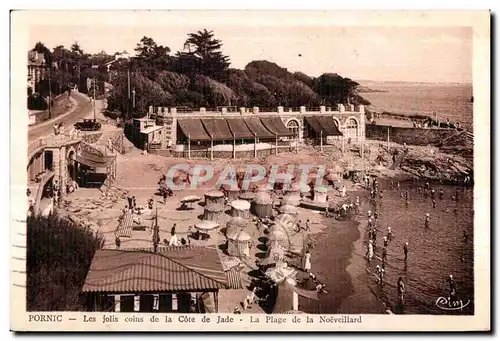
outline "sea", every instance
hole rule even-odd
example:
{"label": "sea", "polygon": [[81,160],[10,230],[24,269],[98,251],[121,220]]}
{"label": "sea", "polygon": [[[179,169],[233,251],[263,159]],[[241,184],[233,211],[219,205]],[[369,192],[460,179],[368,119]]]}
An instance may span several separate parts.
{"label": "sea", "polygon": [[[366,190],[349,193],[349,197],[353,202],[358,195],[361,200],[361,212],[352,219],[337,221],[330,217],[327,229],[318,237],[312,252],[312,270],[323,283],[330,292],[321,296],[320,302],[304,302],[302,306],[306,312],[315,313],[378,314],[390,311],[395,314],[472,315],[474,311],[474,225],[473,189],[460,186],[459,201],[453,200],[457,187],[447,185],[431,184],[437,193],[442,188],[444,192],[443,200],[436,197],[436,208],[433,207],[431,198],[418,193],[417,188],[424,183],[413,180],[400,183],[400,189],[391,189],[387,180],[380,180],[384,198],[377,200],[376,207]],[[368,242],[367,214],[368,210],[375,211],[375,207],[379,214],[377,225],[377,245],[374,257],[369,263],[365,255]],[[381,264],[381,252],[384,238],[390,225],[394,239],[389,244],[383,285],[378,285],[375,273],[376,266]],[[447,280],[451,274],[456,282],[458,299],[462,301],[462,309],[448,305],[449,287]],[[401,276],[406,286],[404,306],[398,303],[397,282]],[[409,193],[409,203],[408,208],[400,193],[407,189]],[[404,261],[403,245],[409,243],[408,261]],[[425,213],[430,213],[430,228],[424,228]],[[347,252],[351,255],[346,263],[341,259]],[[353,241],[350,249],[344,245],[348,241]],[[339,244],[339,238],[348,238]],[[335,266],[336,262],[342,262],[341,266]],[[467,240],[463,235],[467,230]],[[349,232],[355,232],[354,238]]]}
{"label": "sea", "polygon": [[447,118],[452,122],[459,122],[462,127],[472,131],[473,119],[473,103],[471,99],[473,92],[472,84],[413,83],[401,82],[370,82],[359,82],[362,85],[377,92],[363,92],[360,95],[371,102],[369,109],[375,112],[388,112],[409,115],[419,114],[434,117],[434,113],[438,115],[438,120],[445,122]]}

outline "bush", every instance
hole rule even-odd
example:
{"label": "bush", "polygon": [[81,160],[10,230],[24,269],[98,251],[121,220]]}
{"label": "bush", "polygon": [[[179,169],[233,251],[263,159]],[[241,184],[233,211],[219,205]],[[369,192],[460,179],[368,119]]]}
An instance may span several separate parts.
{"label": "bush", "polygon": [[48,217],[36,216],[27,218],[27,286],[27,311],[80,311],[85,310],[84,300],[81,291],[93,257],[97,249],[101,248],[105,242],[102,235],[94,233],[90,228],[79,226],[67,220],[59,218],[56,214]]}

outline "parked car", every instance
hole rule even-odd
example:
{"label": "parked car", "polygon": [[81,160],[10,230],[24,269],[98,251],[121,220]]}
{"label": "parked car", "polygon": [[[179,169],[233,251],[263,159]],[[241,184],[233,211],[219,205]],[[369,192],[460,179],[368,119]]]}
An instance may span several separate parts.
{"label": "parked car", "polygon": [[83,119],[83,121],[77,122],[74,126],[75,128],[80,130],[83,131],[96,131],[101,129],[101,124],[94,119]]}

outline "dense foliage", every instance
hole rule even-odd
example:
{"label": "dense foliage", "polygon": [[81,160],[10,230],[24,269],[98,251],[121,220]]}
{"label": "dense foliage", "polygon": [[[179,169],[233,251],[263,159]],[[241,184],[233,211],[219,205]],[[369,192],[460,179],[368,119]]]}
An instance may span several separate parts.
{"label": "dense foliage", "polygon": [[96,250],[103,246],[103,236],[94,234],[90,229],[78,226],[67,220],[60,219],[55,214],[48,217],[34,216],[27,218],[27,309],[31,311],[73,311],[84,310],[84,303],[81,290],[91,263],[92,258]]}
{"label": "dense foliage", "polygon": [[58,72],[54,74],[58,82],[66,82],[70,80],[74,83],[82,85],[82,79],[92,77],[111,83],[113,87],[108,98],[108,109],[120,112],[125,116],[133,116],[140,117],[146,114],[150,105],[170,107],[213,108],[221,106],[275,108],[280,105],[286,107],[297,107],[301,106],[316,107],[323,105],[332,107],[340,103],[369,104],[357,91],[358,83],[352,80],[333,73],[326,73],[314,78],[300,72],[292,73],[274,63],[267,61],[252,61],[242,70],[230,68],[230,58],[222,53],[222,42],[215,38],[213,31],[202,30],[188,34],[183,50],[171,55],[170,47],[159,45],[150,37],[143,37],[135,49],[136,55],[131,58],[119,58],[107,67],[106,63],[112,61],[119,52],[112,56],[104,52],[94,55],[85,54],[76,42],[69,51],[60,45],[51,52],[40,42],[34,49],[45,52],[58,66]]}

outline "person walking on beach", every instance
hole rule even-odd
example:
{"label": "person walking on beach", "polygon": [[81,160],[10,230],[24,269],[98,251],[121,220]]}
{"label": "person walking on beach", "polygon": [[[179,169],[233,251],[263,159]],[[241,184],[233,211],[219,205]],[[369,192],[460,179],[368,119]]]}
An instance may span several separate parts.
{"label": "person walking on beach", "polygon": [[384,247],[382,251],[382,268],[385,269],[385,264],[387,257],[387,247]]}
{"label": "person walking on beach", "polygon": [[312,230],[310,228],[310,219],[307,219],[305,226],[305,230],[308,231]]}
{"label": "person walking on beach", "polygon": [[432,206],[435,210],[436,206],[436,200],[434,199],[432,199]]}
{"label": "person walking on beach", "polygon": [[435,190],[433,187],[431,190],[431,199],[434,199],[435,197]]}
{"label": "person walking on beach", "polygon": [[370,263],[372,258],[373,258],[374,253],[373,246],[373,242],[371,239],[368,244],[367,254],[368,262]]}
{"label": "person walking on beach", "polygon": [[399,277],[397,284],[398,296],[401,305],[402,304],[403,306],[404,302],[405,286],[403,279],[401,278],[403,277]]}
{"label": "person walking on beach", "polygon": [[388,244],[388,237],[386,236],[383,237],[383,242],[384,248],[387,248]]}
{"label": "person walking on beach", "polygon": [[381,265],[377,265],[376,268],[377,282],[379,285],[383,285],[383,278],[384,270],[379,266]]}
{"label": "person walking on beach", "polygon": [[426,213],[425,220],[425,228],[428,229],[430,225],[430,214],[428,213]]}
{"label": "person walking on beach", "polygon": [[383,199],[383,190],[380,190],[379,197],[381,199]]}
{"label": "person walking on beach", "polygon": [[372,236],[373,244],[376,245],[376,242],[377,232],[376,228],[373,228],[372,232]]}
{"label": "person walking on beach", "polygon": [[450,274],[448,279],[447,280],[447,281],[449,284],[450,297],[449,301],[452,302],[453,302],[457,301],[457,297],[456,284],[454,280],[453,275]]}
{"label": "person walking on beach", "polygon": [[389,225],[388,229],[387,238],[389,242],[392,241],[393,236],[392,233],[391,227]]}
{"label": "person walking on beach", "polygon": [[178,242],[176,234],[176,223],[174,223],[171,229],[171,237],[169,242],[169,246],[177,246],[178,244]]}
{"label": "person walking on beach", "polygon": [[311,273],[311,255],[309,250],[306,250],[304,257],[304,271],[308,273]]}
{"label": "person walking on beach", "polygon": [[404,257],[404,262],[408,261],[407,260],[408,254],[409,249],[408,251],[408,244],[409,244],[407,241],[403,247]]}

